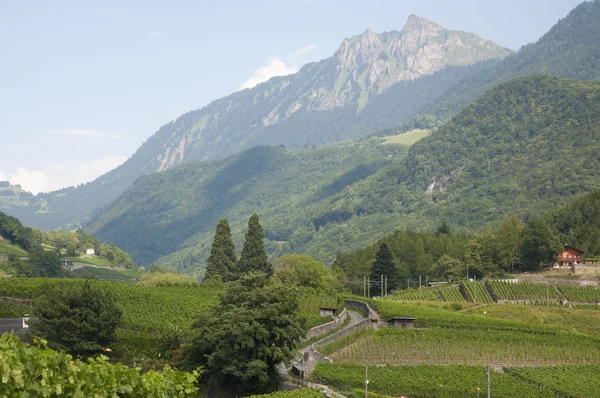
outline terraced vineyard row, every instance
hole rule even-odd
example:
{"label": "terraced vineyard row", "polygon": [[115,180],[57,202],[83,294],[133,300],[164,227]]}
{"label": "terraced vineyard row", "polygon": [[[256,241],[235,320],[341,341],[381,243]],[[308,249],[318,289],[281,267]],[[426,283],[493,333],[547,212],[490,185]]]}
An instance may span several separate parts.
{"label": "terraced vineyard row", "polygon": [[406,365],[433,364],[441,364],[496,365],[500,366],[511,365],[539,365],[596,364],[600,362],[600,347],[596,339],[581,341],[574,340],[573,336],[563,335],[550,336],[546,335],[518,333],[492,330],[474,330],[462,334],[460,330],[447,328],[415,329],[382,328],[376,331],[372,330],[354,335],[355,340],[345,347],[328,355],[334,362]]}
{"label": "terraced vineyard row", "polygon": [[450,286],[443,286],[439,288],[440,295],[441,295],[444,300],[444,301],[451,302],[462,302],[466,301],[462,294],[461,294],[459,289],[454,285]]}
{"label": "terraced vineyard row", "polygon": [[541,385],[556,392],[561,396],[566,395],[573,397],[596,397],[600,392],[600,366],[596,365],[580,365],[578,366],[563,366],[541,367],[516,367],[506,368],[507,373],[521,380],[534,384]]}
{"label": "terraced vineyard row", "polygon": [[486,287],[483,282],[461,282],[461,284],[467,293],[468,296],[472,302],[479,303],[490,303],[494,301],[490,295]]}
{"label": "terraced vineyard row", "polygon": [[515,283],[493,280],[485,281],[491,288],[494,294],[498,300],[508,300],[531,299],[537,300],[550,299],[559,300],[564,298],[554,286],[546,284],[532,283],[523,282]]}
{"label": "terraced vineyard row", "polygon": [[330,308],[334,308],[341,309],[338,307],[343,307],[343,306],[336,296],[323,295],[312,293],[306,293],[300,295],[299,308],[301,312],[308,314],[318,315],[321,307]]}
{"label": "terraced vineyard row", "polygon": [[[479,388],[482,397],[487,389],[487,379],[485,367],[457,365],[447,366],[419,365],[421,366],[381,366],[368,368],[369,390],[378,393],[396,396],[400,395],[421,398],[477,397]],[[341,391],[350,391],[357,388],[364,388],[365,372],[365,365],[350,364],[326,363],[322,362],[317,365],[311,379],[316,382],[326,384]],[[549,388],[541,387],[520,380],[509,375],[491,370],[491,389],[493,397],[550,398],[555,396]]]}
{"label": "terraced vineyard row", "polygon": [[576,287],[568,285],[559,285],[558,290],[570,301],[581,302],[596,303],[600,303],[600,290],[598,287],[590,286],[580,287]]}

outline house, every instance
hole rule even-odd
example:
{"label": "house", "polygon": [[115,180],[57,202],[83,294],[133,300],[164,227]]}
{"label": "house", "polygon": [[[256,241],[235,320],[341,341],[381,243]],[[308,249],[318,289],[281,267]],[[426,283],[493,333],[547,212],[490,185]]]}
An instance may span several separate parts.
{"label": "house", "polygon": [[559,267],[565,266],[570,267],[576,265],[582,261],[582,255],[584,252],[567,244],[565,244],[562,252],[557,255],[557,262]]}
{"label": "house", "polygon": [[337,315],[337,309],[333,308],[321,307],[319,309],[319,315],[322,316],[333,316]]}
{"label": "house", "polygon": [[394,317],[387,320],[387,323],[391,326],[399,328],[413,328],[414,326],[414,322],[417,318],[405,317]]}
{"label": "house", "polygon": [[86,251],[86,255],[89,256],[94,256],[95,254],[95,250],[92,248],[88,248]]}

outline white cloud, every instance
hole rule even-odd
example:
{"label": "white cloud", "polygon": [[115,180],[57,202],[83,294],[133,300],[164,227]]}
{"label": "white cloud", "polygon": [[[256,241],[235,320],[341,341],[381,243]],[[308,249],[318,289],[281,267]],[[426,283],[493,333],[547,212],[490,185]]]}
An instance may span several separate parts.
{"label": "white cloud", "polygon": [[86,137],[96,139],[120,139],[121,137],[119,134],[109,133],[86,129],[67,129],[63,130],[53,130],[51,134],[60,135],[73,136]]}
{"label": "white cloud", "polygon": [[302,56],[310,53],[315,51],[316,50],[316,46],[312,44],[308,44],[292,53],[293,56]]}
{"label": "white cloud", "polygon": [[10,178],[10,182],[15,185],[18,184],[24,189],[33,193],[37,193],[44,190],[47,185],[49,181],[48,177],[42,172],[37,170],[30,171],[23,167],[19,167],[16,171]]}
{"label": "white cloud", "polygon": [[162,33],[164,32],[156,31],[148,34],[147,37],[150,41],[151,40],[157,39],[163,36],[164,34]]}
{"label": "white cloud", "polygon": [[19,184],[22,188],[35,194],[42,192],[47,192],[57,190],[65,187],[74,186],[91,181],[98,177],[122,164],[127,158],[126,156],[114,155],[107,155],[100,158],[84,161],[69,160],[57,162],[52,162],[41,170],[36,170],[30,171],[23,167],[18,168],[8,179],[12,184]]}
{"label": "white cloud", "polygon": [[7,181],[8,179],[5,174],[0,171],[0,181]]}
{"label": "white cloud", "polygon": [[275,76],[279,76],[292,74],[298,71],[297,65],[288,66],[280,57],[271,57],[268,61],[266,65],[255,70],[254,75],[247,80],[241,85],[240,90],[253,87],[261,83],[266,81]]}

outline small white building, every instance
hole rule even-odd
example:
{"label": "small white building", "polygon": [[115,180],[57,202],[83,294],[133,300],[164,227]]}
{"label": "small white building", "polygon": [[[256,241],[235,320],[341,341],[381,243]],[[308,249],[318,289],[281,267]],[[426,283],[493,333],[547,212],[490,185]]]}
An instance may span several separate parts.
{"label": "small white building", "polygon": [[94,256],[95,254],[95,252],[93,248],[88,248],[86,251],[86,255],[90,256]]}

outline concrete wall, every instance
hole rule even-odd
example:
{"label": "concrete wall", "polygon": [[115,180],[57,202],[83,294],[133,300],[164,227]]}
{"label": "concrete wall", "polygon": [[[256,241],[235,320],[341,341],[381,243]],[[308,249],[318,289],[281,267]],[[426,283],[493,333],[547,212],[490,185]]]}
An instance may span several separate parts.
{"label": "concrete wall", "polygon": [[345,304],[347,308],[350,308],[355,310],[364,314],[366,314],[367,317],[371,319],[378,319],[376,314],[370,307],[367,303],[360,301],[352,299],[345,299]]}
{"label": "concrete wall", "polygon": [[307,332],[306,336],[307,337],[301,340],[303,341],[309,340],[313,338],[320,336],[329,332],[332,330],[336,329],[342,325],[346,319],[347,315],[346,309],[344,309],[339,315],[335,316],[331,322],[312,328]]}
{"label": "concrete wall", "polygon": [[313,347],[321,346],[329,343],[344,336],[356,331],[363,329],[372,328],[372,323],[370,318],[366,318],[351,327],[346,328],[338,332],[324,338],[313,344]]}

